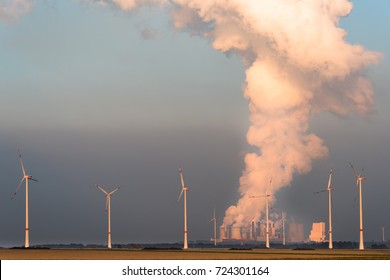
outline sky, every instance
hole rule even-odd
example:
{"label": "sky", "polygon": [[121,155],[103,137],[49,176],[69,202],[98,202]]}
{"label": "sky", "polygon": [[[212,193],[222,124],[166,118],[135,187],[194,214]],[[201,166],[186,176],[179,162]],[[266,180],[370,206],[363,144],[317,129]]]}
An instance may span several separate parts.
{"label": "sky", "polygon": [[[182,242],[182,201],[177,201],[180,191],[178,166],[182,167],[187,188],[189,240],[209,240],[213,234],[213,225],[209,222],[216,206],[218,225],[222,223],[226,210],[240,199],[239,186],[245,165],[244,160],[247,153],[256,150],[246,139],[250,125],[248,101],[244,96],[247,64],[234,52],[221,52],[212,47],[213,41],[190,30],[177,30],[172,22],[169,5],[149,5],[129,11],[103,1],[21,0],[17,9],[0,9],[0,177],[0,246],[18,246],[24,243],[24,187],[20,188],[14,200],[10,199],[22,177],[17,152],[21,150],[26,171],[40,181],[30,183],[30,244],[64,243],[105,244],[107,220],[104,195],[94,186],[98,184],[109,190],[121,186],[111,199],[112,243]],[[326,187],[330,168],[333,168],[333,240],[338,241],[357,241],[359,237],[358,200],[354,176],[348,163],[352,162],[358,169],[364,168],[363,200],[365,241],[381,240],[381,225],[390,230],[390,221],[387,214],[390,210],[390,176],[388,169],[390,135],[389,88],[390,65],[388,58],[390,54],[389,20],[390,2],[385,0],[367,1],[353,1],[352,13],[340,20],[340,27],[346,31],[346,41],[383,54],[378,64],[370,65],[361,71],[372,83],[374,94],[374,109],[368,114],[349,113],[343,116],[323,111],[311,117],[308,130],[321,138],[328,149],[328,155],[312,161],[311,170],[303,174],[294,173],[291,183],[275,192],[271,212],[286,211],[289,221],[303,223],[308,236],[312,222],[327,221],[327,196],[312,194]],[[0,5],[8,5],[11,1],[0,1]]]}

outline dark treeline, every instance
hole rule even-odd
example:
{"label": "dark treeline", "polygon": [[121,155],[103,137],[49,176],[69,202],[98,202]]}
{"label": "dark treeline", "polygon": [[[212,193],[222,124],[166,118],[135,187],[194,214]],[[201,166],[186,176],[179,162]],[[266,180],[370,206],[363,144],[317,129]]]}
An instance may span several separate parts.
{"label": "dark treeline", "polygon": [[[198,241],[194,242],[189,242],[189,248],[211,248],[244,250],[257,249],[266,249],[264,243],[254,242],[223,242],[219,243],[215,247],[213,242],[205,241]],[[160,243],[146,244],[130,243],[128,244],[112,244],[112,248],[120,249],[139,250],[160,250],[164,249],[173,250],[181,250],[184,244],[180,243]],[[84,249],[106,249],[108,246],[101,244],[93,244],[71,243],[69,244],[44,244],[31,246],[30,249],[73,249],[77,248]],[[294,243],[284,245],[280,243],[271,243],[271,249],[284,249],[303,250],[326,249],[328,248],[328,243],[324,242],[325,243]],[[341,242],[333,242],[333,249],[358,249],[358,242],[343,241]],[[390,247],[390,243],[366,242],[366,248],[377,249],[387,249]],[[13,247],[10,249],[24,249],[23,245],[18,247]]]}

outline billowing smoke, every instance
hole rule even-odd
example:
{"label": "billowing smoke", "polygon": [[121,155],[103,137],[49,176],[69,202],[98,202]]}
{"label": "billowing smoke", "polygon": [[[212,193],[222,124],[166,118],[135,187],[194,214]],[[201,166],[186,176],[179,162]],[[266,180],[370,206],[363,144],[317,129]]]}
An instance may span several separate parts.
{"label": "billowing smoke", "polygon": [[0,21],[9,22],[11,22],[15,20],[20,16],[26,13],[30,10],[31,6],[31,0],[0,0]]}
{"label": "billowing smoke", "polygon": [[[338,26],[340,18],[348,15],[352,9],[352,4],[346,0],[323,0],[319,1],[307,0],[170,0],[94,0],[103,3],[113,4],[125,10],[135,9],[144,4],[170,5],[174,27],[202,36],[210,40],[213,48],[222,52],[237,54],[246,66],[246,82],[244,95],[248,99],[251,125],[247,134],[248,143],[257,148],[256,152],[248,153],[245,157],[245,169],[241,178],[239,190],[241,197],[237,203],[226,210],[224,223],[235,227],[248,226],[253,219],[257,220],[265,206],[265,199],[251,199],[249,195],[264,195],[268,189],[271,205],[277,190],[290,184],[295,174],[303,174],[310,171],[312,161],[327,156],[328,151],[322,139],[309,131],[308,124],[311,116],[322,111],[332,112],[339,115],[346,115],[352,112],[367,114],[373,107],[373,92],[371,84],[364,76],[364,70],[371,64],[377,63],[382,55],[366,50],[361,46],[348,44],[345,39],[346,32]],[[272,176],[272,184],[268,183]]]}
{"label": "billowing smoke", "polygon": [[[371,83],[364,75],[365,68],[379,61],[381,54],[365,50],[362,46],[349,44],[345,41],[346,32],[339,27],[339,19],[346,16],[352,11],[352,4],[347,0],[203,0],[80,0],[83,1],[115,6],[127,11],[134,10],[145,5],[164,5],[170,7],[173,27],[207,38],[211,43],[213,48],[225,53],[234,53],[240,57],[247,68],[244,94],[249,103],[251,125],[247,134],[248,143],[258,149],[254,152],[245,155],[245,169],[241,177],[239,190],[241,197],[236,205],[230,206],[225,213],[224,225],[232,225],[234,229],[249,225],[252,220],[258,220],[265,206],[265,199],[249,197],[256,196],[270,194],[270,204],[274,202],[274,194],[281,188],[290,184],[295,174],[304,174],[311,170],[312,161],[327,156],[328,151],[322,139],[309,131],[308,125],[311,115],[324,111],[345,115],[354,112],[365,114],[369,113],[373,106],[373,92]],[[31,0],[0,0],[0,20],[7,22],[13,21],[31,9]],[[145,31],[144,38],[151,38],[154,34]]]}
{"label": "billowing smoke", "polygon": [[124,10],[128,11],[136,9],[145,5],[152,4],[164,4],[169,2],[169,0],[83,0],[81,1],[92,2],[96,2],[103,5],[110,4],[118,7]]}

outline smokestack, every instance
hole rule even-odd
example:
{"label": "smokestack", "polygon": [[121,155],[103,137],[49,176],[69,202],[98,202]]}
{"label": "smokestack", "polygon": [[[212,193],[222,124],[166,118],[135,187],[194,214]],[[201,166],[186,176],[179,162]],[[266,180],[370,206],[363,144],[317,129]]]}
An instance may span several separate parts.
{"label": "smokestack", "polygon": [[250,240],[254,240],[255,238],[255,224],[253,220],[252,220],[250,228]]}

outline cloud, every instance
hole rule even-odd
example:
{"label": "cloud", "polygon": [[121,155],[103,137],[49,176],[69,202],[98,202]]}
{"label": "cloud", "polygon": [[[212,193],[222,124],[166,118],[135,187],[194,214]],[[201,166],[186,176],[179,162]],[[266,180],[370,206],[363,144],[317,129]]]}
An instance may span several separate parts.
{"label": "cloud", "polygon": [[12,22],[16,20],[21,16],[25,14],[30,10],[32,5],[31,0],[0,0],[0,21],[2,21],[8,23]]}

